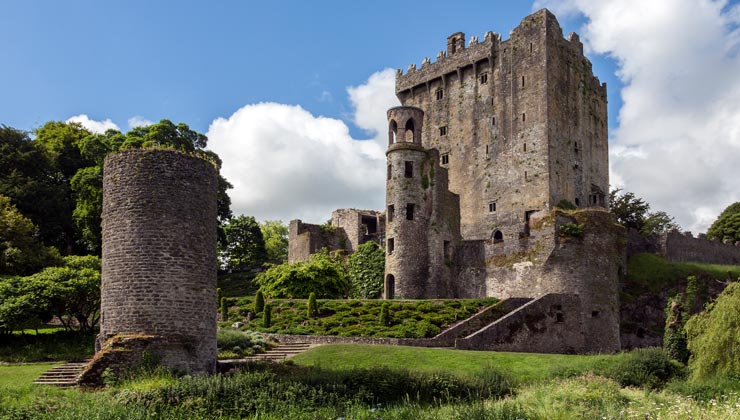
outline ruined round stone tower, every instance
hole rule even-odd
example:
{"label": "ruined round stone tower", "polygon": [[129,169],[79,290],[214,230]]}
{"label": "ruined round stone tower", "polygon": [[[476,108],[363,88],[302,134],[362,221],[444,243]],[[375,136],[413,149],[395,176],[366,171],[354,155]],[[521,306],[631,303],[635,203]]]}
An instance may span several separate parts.
{"label": "ruined round stone tower", "polygon": [[104,166],[102,228],[102,257],[101,329],[96,346],[104,354],[112,348],[125,348],[118,354],[147,352],[156,356],[162,366],[190,373],[210,373],[215,371],[217,354],[216,333],[216,288],[217,170],[212,164],[200,158],[174,151],[137,149],[124,151],[107,157]]}
{"label": "ruined round stone tower", "polygon": [[423,111],[415,107],[402,106],[389,109],[387,113],[389,124],[389,146],[387,151],[386,218],[386,241],[385,290],[384,297],[388,299],[397,298],[417,299],[425,297],[425,281],[428,276],[429,260],[427,245],[430,213],[424,206],[426,200],[425,191],[428,186],[424,184],[422,169],[428,157],[426,150],[422,147],[421,138],[423,119]]}

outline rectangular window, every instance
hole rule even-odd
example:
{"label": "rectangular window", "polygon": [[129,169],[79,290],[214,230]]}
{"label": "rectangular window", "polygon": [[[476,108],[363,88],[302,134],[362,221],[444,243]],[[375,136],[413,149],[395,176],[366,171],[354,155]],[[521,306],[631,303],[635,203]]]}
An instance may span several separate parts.
{"label": "rectangular window", "polygon": [[443,89],[437,89],[435,93],[436,97],[436,100],[440,100],[444,98],[444,93]]}
{"label": "rectangular window", "polygon": [[451,257],[450,242],[451,241],[443,241],[443,255],[445,260],[448,261],[449,261]]}
{"label": "rectangular window", "polygon": [[414,220],[414,214],[415,204],[409,203],[406,207],[406,219],[409,220]]}
{"label": "rectangular window", "polygon": [[441,155],[441,164],[443,165],[447,165],[449,162],[449,154],[447,153]]}
{"label": "rectangular window", "polygon": [[525,76],[522,76],[521,81],[521,86],[524,87],[525,85]]}
{"label": "rectangular window", "polygon": [[497,118],[493,117],[491,119],[491,125],[494,126],[496,125],[496,119]]}
{"label": "rectangular window", "polygon": [[526,117],[525,113],[522,113],[522,122],[525,122],[526,118]]}
{"label": "rectangular window", "polygon": [[443,127],[439,127],[439,135],[442,136],[446,136],[447,134],[447,126],[441,126]]}
{"label": "rectangular window", "polygon": [[485,148],[485,154],[487,158],[489,155],[489,145],[486,145]]}
{"label": "rectangular window", "polygon": [[394,209],[395,211],[394,205],[389,205],[387,209],[387,220],[389,223],[393,221],[394,215]]}
{"label": "rectangular window", "polygon": [[409,161],[405,161],[405,167],[404,174],[405,178],[413,178],[413,162]]}
{"label": "rectangular window", "polygon": [[495,212],[496,210],[496,202],[489,202],[488,209],[489,207],[489,212]]}
{"label": "rectangular window", "polygon": [[387,180],[390,180],[392,176],[392,165],[390,164],[388,165],[387,166]]}
{"label": "rectangular window", "polygon": [[527,146],[525,142],[523,145],[523,151],[526,152],[527,150]]}
{"label": "rectangular window", "polygon": [[480,80],[480,84],[487,84],[488,78],[488,73],[485,73],[485,72],[481,74],[479,80]]}
{"label": "rectangular window", "polygon": [[394,245],[394,238],[388,238],[387,241],[387,251],[388,255],[394,254],[393,253],[395,248]]}

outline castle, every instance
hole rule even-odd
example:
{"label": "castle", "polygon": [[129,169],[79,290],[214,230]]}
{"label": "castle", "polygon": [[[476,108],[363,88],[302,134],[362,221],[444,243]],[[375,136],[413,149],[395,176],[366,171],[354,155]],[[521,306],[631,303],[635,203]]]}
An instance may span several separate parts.
{"label": "castle", "polygon": [[[616,351],[620,349],[620,281],[624,279],[629,240],[625,229],[616,224],[607,207],[608,176],[607,87],[595,77],[577,34],[572,33],[565,38],[556,17],[545,8],[524,18],[506,40],[489,31],[481,41],[458,32],[447,38],[447,49],[439,52],[434,62],[425,57],[419,69],[412,63],[407,72],[397,71],[396,94],[403,105],[389,110],[385,214],[349,209],[334,212],[331,231],[296,220],[291,222],[289,262],[301,261],[322,247],[353,252],[357,244],[384,237],[386,255],[384,299],[469,298],[489,296],[518,299],[523,303],[502,319],[455,342],[458,348],[570,353]],[[728,252],[737,256],[737,247]]]}

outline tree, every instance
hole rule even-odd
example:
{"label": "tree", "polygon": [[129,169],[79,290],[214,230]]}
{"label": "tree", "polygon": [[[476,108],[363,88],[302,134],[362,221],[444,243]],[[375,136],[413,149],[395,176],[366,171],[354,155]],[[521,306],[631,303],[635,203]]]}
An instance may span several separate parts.
{"label": "tree", "polygon": [[686,325],[688,348],[691,354],[689,364],[694,378],[699,379],[720,375],[736,377],[740,374],[740,322],[740,282],[732,282],[725,289],[704,311],[690,318]]}
{"label": "tree", "polygon": [[226,246],[222,248],[221,257],[226,267],[233,270],[242,271],[261,267],[266,258],[265,242],[260,228],[254,217],[241,215],[230,219],[228,223],[223,226],[226,242]]}
{"label": "tree", "polygon": [[55,248],[44,246],[36,236],[36,228],[31,221],[20,213],[12,204],[8,197],[0,195],[0,275],[27,275],[37,271],[46,266],[61,263],[61,257]]}
{"label": "tree", "polygon": [[255,282],[260,285],[260,289],[266,297],[273,299],[280,298],[308,298],[312,292],[321,298],[337,298],[346,297],[349,284],[347,274],[339,261],[329,255],[325,249],[320,252],[313,254],[308,262],[301,262],[293,264],[284,264],[273,266],[266,271],[257,275]]}
{"label": "tree", "polygon": [[610,211],[615,215],[617,222],[627,228],[634,228],[644,235],[661,234],[669,231],[673,229],[680,229],[680,226],[675,222],[674,218],[663,211],[650,212],[650,205],[642,199],[638,197],[632,192],[627,192],[620,194],[621,189],[614,189],[610,191],[609,200]]}
{"label": "tree", "polygon": [[267,256],[267,261],[279,264],[287,261],[288,251],[288,227],[283,224],[281,220],[268,220],[261,223],[260,226],[264,239]]}
{"label": "tree", "polygon": [[726,208],[719,216],[716,221],[712,224],[707,232],[707,236],[711,239],[718,239],[723,241],[728,240],[733,242],[740,241],[740,202],[735,202]]}
{"label": "tree", "polygon": [[357,251],[348,258],[347,263],[347,267],[350,283],[350,297],[358,299],[371,299],[380,297],[383,290],[383,283],[385,264],[385,252],[373,241],[359,245]]}

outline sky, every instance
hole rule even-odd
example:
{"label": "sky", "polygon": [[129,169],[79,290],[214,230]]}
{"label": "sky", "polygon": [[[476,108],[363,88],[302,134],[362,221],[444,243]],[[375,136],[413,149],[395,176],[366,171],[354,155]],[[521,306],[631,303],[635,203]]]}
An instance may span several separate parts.
{"label": "sky", "polygon": [[596,75],[609,86],[610,183],[649,201],[652,210],[668,211],[686,231],[703,232],[726,206],[740,199],[740,7],[737,0],[592,0],[382,1],[367,2],[286,0],[279,2],[237,1],[128,1],[124,2],[0,0],[0,124],[30,131],[51,120],[75,121],[96,132],[114,128],[124,131],[164,119],[185,123],[209,137],[209,147],[223,158],[222,174],[235,186],[230,192],[233,213],[252,215],[260,220],[275,219],[324,223],[335,208],[384,208],[386,109],[399,104],[394,95],[395,70],[432,57],[446,47],[446,37],[458,31],[481,38],[490,30],[505,37],[528,14],[545,6],[557,15],[564,32],[579,32]]}

